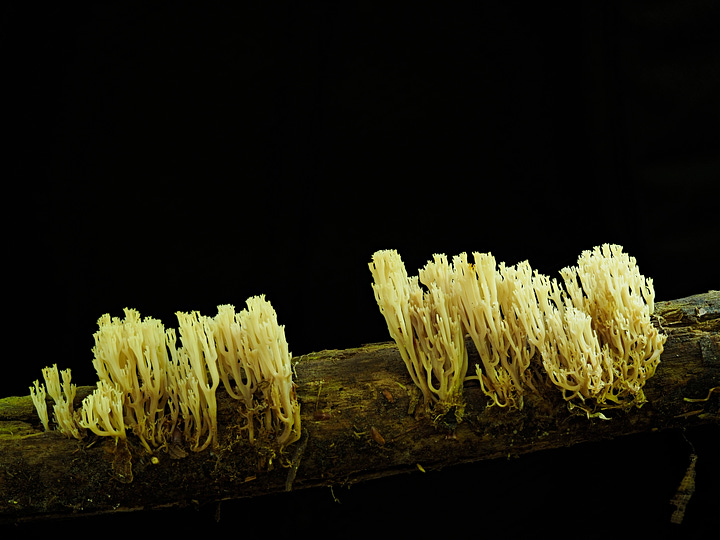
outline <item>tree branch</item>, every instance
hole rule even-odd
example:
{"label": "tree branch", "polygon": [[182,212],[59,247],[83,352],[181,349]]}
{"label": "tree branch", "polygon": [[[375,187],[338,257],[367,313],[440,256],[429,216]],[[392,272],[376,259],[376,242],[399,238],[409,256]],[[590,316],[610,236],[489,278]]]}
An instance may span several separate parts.
{"label": "tree branch", "polygon": [[[393,343],[380,343],[347,350],[331,350],[308,354],[296,359],[297,391],[301,407],[303,438],[278,457],[261,444],[251,446],[243,436],[237,418],[237,403],[218,389],[220,434],[217,448],[198,453],[173,451],[148,454],[132,436],[126,445],[107,438],[78,441],[66,438],[58,432],[44,432],[29,396],[0,399],[0,522],[104,513],[173,506],[255,496],[287,490],[358,482],[419,469],[428,470],[463,463],[521,454],[653,430],[720,423],[717,388],[720,384],[720,292],[715,291],[656,304],[656,321],[669,336],[657,372],[644,387],[648,402],[641,409],[605,412],[611,419],[590,418],[581,410],[570,411],[558,392],[548,387],[537,396],[526,396],[522,411],[486,407],[487,399],[473,380],[463,389],[467,404],[464,421],[452,432],[442,432],[423,413],[421,393],[414,387]],[[76,398],[76,408],[93,387],[79,387]],[[480,361],[473,345],[468,341],[470,365]]]}

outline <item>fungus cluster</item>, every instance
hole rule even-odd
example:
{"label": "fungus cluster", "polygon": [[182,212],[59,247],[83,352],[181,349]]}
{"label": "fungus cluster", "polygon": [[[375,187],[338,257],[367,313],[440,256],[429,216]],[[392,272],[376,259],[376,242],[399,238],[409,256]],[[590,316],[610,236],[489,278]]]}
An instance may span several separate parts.
{"label": "fungus cluster", "polygon": [[[247,308],[236,314],[232,305],[219,306],[216,317],[203,316],[197,312],[177,314],[179,325],[179,344],[175,329],[165,329],[160,321],[148,317],[143,320],[135,309],[125,309],[125,319],[104,315],[98,320],[99,330],[94,334],[93,363],[99,379],[95,390],[83,400],[81,411],[71,410],[76,386],[70,384],[70,370],[62,371],[63,385],[59,383],[57,366],[42,370],[47,391],[54,400],[54,418],[61,433],[80,439],[86,429],[98,435],[125,439],[128,431],[134,434],[149,452],[166,446],[179,432],[194,451],[200,451],[215,443],[217,438],[217,410],[216,391],[221,381],[230,396],[241,401],[242,429],[248,432],[250,441],[256,441],[259,433],[276,441],[280,448],[297,440],[300,434],[300,415],[292,375],[291,358],[284,332],[271,305],[263,296],[247,299]],[[45,386],[36,380],[30,393],[46,430],[50,429],[45,399]]]}
{"label": "fungus cluster", "polygon": [[398,253],[394,250],[378,251],[374,256],[370,268],[375,280],[373,286],[375,297],[386,320],[389,332],[397,344],[402,358],[414,383],[421,389],[426,405],[432,405],[437,414],[444,414],[454,409],[459,418],[462,413],[462,386],[468,367],[468,358],[458,306],[448,288],[453,286],[446,257],[438,256],[421,271],[420,278],[428,290],[423,290],[418,282],[418,276],[409,277]]}
{"label": "fungus cluster", "polygon": [[604,408],[634,405],[640,406],[646,401],[643,390],[644,383],[653,376],[659,363],[666,337],[653,326],[651,318],[654,308],[654,291],[652,279],[641,276],[634,258],[623,252],[621,246],[605,244],[590,251],[584,251],[578,260],[577,266],[561,270],[566,294],[544,304],[549,332],[542,364],[552,381],[564,392],[565,399],[583,403],[589,398]]}
{"label": "fungus cluster", "polygon": [[[409,276],[396,250],[382,250],[375,253],[370,264],[376,300],[413,380],[423,393],[427,405],[434,412],[462,406],[462,383],[467,380],[478,380],[491,405],[522,408],[525,393],[537,391],[538,383],[550,381],[570,404],[579,406],[587,412],[612,407],[641,406],[645,401],[642,387],[655,372],[666,337],[657,331],[650,319],[653,310],[654,292],[652,281],[639,274],[635,259],[625,254],[620,246],[606,244],[581,254],[577,266],[561,270],[564,285],[532,270],[527,261],[508,267],[489,254],[473,253],[471,263],[465,253],[455,256],[451,264],[445,255],[436,255],[419,273],[419,280],[428,290],[422,290],[416,276]],[[464,343],[464,335],[470,335],[482,362],[475,365],[475,375],[467,375],[468,361]]]}
{"label": "fungus cluster", "polygon": [[[53,418],[60,431],[67,436],[79,438],[80,434],[76,420],[76,415],[73,410],[73,402],[76,392],[76,385],[72,384],[70,369],[59,372],[56,364],[50,367],[43,368],[42,372],[45,382],[45,386],[36,381],[30,389],[31,397],[45,430],[49,430],[49,421],[46,398],[48,393],[53,400]],[[62,376],[62,383],[59,381]],[[47,393],[45,387],[47,385]]]}

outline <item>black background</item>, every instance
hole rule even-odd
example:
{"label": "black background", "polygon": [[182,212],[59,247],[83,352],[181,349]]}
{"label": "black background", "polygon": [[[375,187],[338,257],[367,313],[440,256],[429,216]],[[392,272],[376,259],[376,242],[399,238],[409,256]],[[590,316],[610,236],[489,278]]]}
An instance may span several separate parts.
{"label": "black background", "polygon": [[[553,276],[585,250],[606,242],[622,244],[654,282],[658,301],[718,289],[717,261],[720,98],[720,12],[714,2],[594,2],[567,6],[486,2],[468,9],[450,4],[377,2],[237,6],[233,3],[145,2],[46,8],[33,13],[6,7],[5,22],[23,29],[11,40],[8,85],[18,95],[8,102],[22,119],[12,137],[22,145],[4,195],[10,276],[5,285],[11,323],[0,395],[24,395],[46,364],[72,368],[76,384],[94,384],[91,349],[98,316],[133,307],[174,327],[177,310],[214,314],[217,304],[243,305],[247,297],[264,293],[278,313],[294,355],[389,339],[374,299],[367,264],[376,249],[397,248],[413,273],[435,253],[488,252],[511,265],[527,258],[533,267]],[[222,520],[215,525],[213,508],[151,515],[164,530],[193,525],[236,531],[250,520],[254,533],[269,525],[275,534],[337,527],[369,535],[432,531],[454,534],[469,527],[474,535],[499,527],[506,533],[536,531],[591,536],[624,521],[651,531],[665,531],[672,508],[668,503],[684,473],[690,448],[679,432],[638,436],[531,456],[379,481],[336,491],[340,504],[324,489],[223,504]],[[686,530],[716,520],[718,430],[706,429],[688,433],[699,453],[697,491],[687,515]],[[148,515],[95,518],[82,524],[133,526]]]}

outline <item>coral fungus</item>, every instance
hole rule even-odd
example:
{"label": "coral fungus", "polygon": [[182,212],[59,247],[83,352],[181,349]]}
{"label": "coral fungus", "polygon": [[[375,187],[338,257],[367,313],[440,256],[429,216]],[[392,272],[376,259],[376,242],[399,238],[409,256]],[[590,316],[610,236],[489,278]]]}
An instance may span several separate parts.
{"label": "coral fungus", "polygon": [[99,330],[95,333],[94,364],[99,379],[96,390],[84,399],[80,412],[71,410],[76,387],[71,384],[69,370],[62,371],[62,386],[56,366],[43,369],[44,385],[36,381],[30,392],[43,425],[49,430],[45,387],[55,402],[54,418],[61,432],[79,439],[87,429],[98,435],[125,439],[130,430],[149,452],[167,446],[174,434],[181,433],[193,451],[200,451],[215,443],[218,431],[216,393],[221,380],[231,396],[242,401],[246,427],[252,442],[258,429],[281,448],[300,438],[300,415],[292,378],[291,358],[284,332],[270,303],[262,296],[248,299],[247,308],[236,315],[233,306],[220,306],[216,318],[195,313],[178,312],[180,347],[174,329],[165,329],[160,321],[150,318],[141,319],[137,310],[125,309],[125,319],[104,315],[98,320]]}
{"label": "coral fungus", "polygon": [[[607,244],[581,254],[577,266],[561,270],[564,286],[533,270],[527,261],[508,267],[489,254],[473,253],[473,262],[463,253],[454,257],[450,266],[445,255],[436,255],[419,273],[419,280],[428,290],[421,289],[417,276],[409,277],[398,253],[392,249],[375,252],[370,267],[376,299],[411,377],[430,405],[445,404],[444,409],[462,402],[462,381],[476,379],[492,405],[522,408],[524,394],[535,389],[539,378],[544,378],[560,389],[565,400],[588,411],[598,408],[641,406],[645,399],[642,388],[655,371],[666,339],[651,323],[654,295],[652,281],[639,273],[635,260],[623,252],[620,246]],[[469,334],[476,347],[482,363],[475,366],[475,375],[466,375],[467,359],[463,337]]]}

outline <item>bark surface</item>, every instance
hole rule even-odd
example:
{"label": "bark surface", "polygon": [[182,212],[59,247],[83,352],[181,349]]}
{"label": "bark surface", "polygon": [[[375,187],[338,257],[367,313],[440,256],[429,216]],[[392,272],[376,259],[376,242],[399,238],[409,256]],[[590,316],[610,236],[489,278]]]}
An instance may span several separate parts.
{"label": "bark surface", "polygon": [[[644,387],[648,403],[638,409],[605,411],[609,421],[569,409],[557,390],[548,387],[539,395],[527,395],[522,411],[487,407],[487,399],[475,382],[467,382],[464,391],[467,403],[464,420],[458,426],[425,416],[420,392],[413,386],[394,343],[379,343],[348,350],[326,350],[296,358],[297,391],[301,408],[303,437],[278,457],[262,445],[250,445],[243,438],[236,421],[237,404],[219,388],[219,443],[215,449],[202,452],[146,452],[132,436],[118,446],[113,439],[88,438],[82,442],[62,436],[59,432],[44,432],[29,396],[0,399],[0,522],[95,514],[203,503],[313,487],[353,483],[414,470],[430,470],[457,464],[521,454],[648,431],[719,423],[720,381],[720,292],[714,291],[682,299],[656,303],[655,321],[669,336],[656,373]],[[470,366],[480,361],[473,345],[468,341]],[[94,387],[79,387],[75,407]]]}

